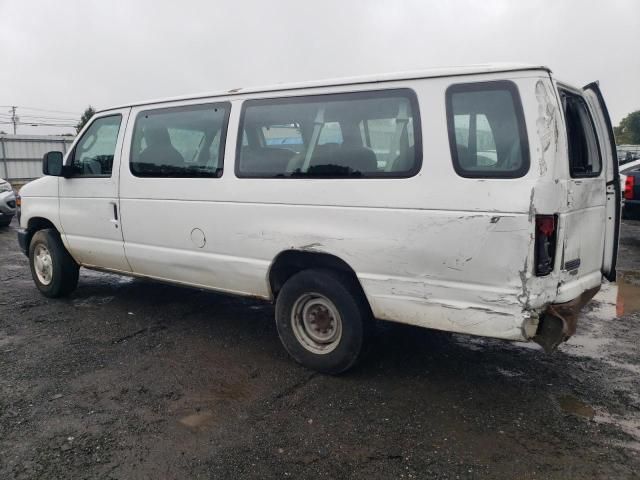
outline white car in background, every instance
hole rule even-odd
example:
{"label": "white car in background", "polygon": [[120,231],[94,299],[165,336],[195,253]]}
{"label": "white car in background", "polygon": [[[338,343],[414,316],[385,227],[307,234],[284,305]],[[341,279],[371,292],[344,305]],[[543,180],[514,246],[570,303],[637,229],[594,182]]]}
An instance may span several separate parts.
{"label": "white car in background", "polygon": [[11,222],[16,211],[16,196],[10,183],[1,178],[0,179],[0,227],[7,227]]}

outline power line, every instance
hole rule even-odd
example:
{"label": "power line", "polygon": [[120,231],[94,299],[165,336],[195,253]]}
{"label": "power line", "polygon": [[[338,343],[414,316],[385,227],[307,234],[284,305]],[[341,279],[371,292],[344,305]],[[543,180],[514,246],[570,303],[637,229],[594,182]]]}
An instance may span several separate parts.
{"label": "power line", "polygon": [[[21,106],[17,106],[20,108],[24,110],[32,110],[51,113],[57,113],[66,114],[77,115],[77,112],[64,111],[56,110],[42,109],[33,107]],[[3,105],[0,108],[10,108],[13,106]]]}
{"label": "power line", "polygon": [[66,121],[79,121],[79,118],[75,118],[55,117],[50,116],[28,115],[21,115],[21,118],[26,119],[26,118],[31,119],[55,120]]}

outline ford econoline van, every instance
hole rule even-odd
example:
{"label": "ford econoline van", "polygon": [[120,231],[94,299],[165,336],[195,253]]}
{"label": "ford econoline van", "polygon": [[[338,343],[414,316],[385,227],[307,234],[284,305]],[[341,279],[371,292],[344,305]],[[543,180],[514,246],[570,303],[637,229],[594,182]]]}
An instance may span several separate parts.
{"label": "ford econoline van", "polygon": [[360,356],[374,318],[446,331],[520,341],[535,340],[550,351],[575,332],[580,308],[594,296],[604,279],[614,280],[620,209],[620,189],[611,124],[597,82],[579,89],[557,81],[546,67],[491,65],[326,81],[136,103],[99,111],[79,134],[67,156],[52,151],[43,158],[44,177],[23,187],[19,242],[28,259],[35,284],[46,297],[67,295],[77,287],[79,266],[274,301],[277,329],[285,348],[297,362],[321,372],[338,373],[350,368]]}

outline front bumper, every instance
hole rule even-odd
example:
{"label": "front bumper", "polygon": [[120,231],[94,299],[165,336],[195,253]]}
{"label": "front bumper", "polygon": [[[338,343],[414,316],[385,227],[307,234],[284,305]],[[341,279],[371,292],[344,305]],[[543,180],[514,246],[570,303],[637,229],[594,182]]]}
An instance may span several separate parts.
{"label": "front bumper", "polygon": [[16,212],[16,199],[14,191],[9,191],[0,193],[0,215],[13,217]]}
{"label": "front bumper", "polygon": [[28,230],[24,229],[18,229],[17,234],[19,247],[24,254],[28,256],[28,246],[29,234]]}

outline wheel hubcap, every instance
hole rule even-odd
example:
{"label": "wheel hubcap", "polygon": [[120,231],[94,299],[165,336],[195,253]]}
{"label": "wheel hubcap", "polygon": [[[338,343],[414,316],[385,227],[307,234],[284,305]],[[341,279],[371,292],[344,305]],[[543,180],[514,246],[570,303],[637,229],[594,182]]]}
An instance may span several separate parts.
{"label": "wheel hubcap", "polygon": [[39,244],[34,248],[34,260],[33,258],[35,272],[38,279],[43,285],[48,285],[52,282],[53,270],[52,258],[50,253],[46,246]]}
{"label": "wheel hubcap", "polygon": [[318,354],[325,354],[334,350],[340,342],[342,331],[342,322],[340,314],[334,304],[327,298],[322,295],[314,293],[310,293],[301,296],[294,304],[291,316],[291,323],[294,334],[302,346],[309,351]]}

